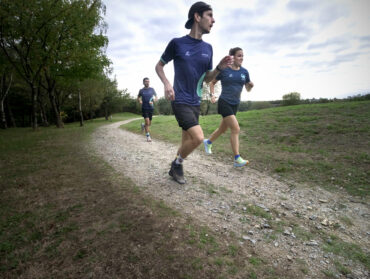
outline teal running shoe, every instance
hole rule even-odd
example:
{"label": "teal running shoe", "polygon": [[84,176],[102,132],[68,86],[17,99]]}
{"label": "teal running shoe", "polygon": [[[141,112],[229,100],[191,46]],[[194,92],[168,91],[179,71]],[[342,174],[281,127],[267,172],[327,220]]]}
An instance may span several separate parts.
{"label": "teal running shoe", "polygon": [[209,144],[207,143],[208,139],[204,139],[203,144],[204,142],[205,152],[208,154],[212,154],[212,144]]}
{"label": "teal running shoe", "polygon": [[238,157],[238,159],[234,160],[234,167],[241,167],[246,165],[250,163],[248,162],[250,161],[242,159],[242,157]]}

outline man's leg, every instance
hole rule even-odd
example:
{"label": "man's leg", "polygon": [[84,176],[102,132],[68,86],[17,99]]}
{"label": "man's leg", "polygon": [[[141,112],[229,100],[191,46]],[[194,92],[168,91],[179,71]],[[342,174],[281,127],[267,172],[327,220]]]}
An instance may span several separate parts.
{"label": "man's leg", "polygon": [[152,140],[150,136],[150,128],[151,122],[150,118],[145,118],[145,130],[146,134],[147,142],[151,142]]}
{"label": "man's leg", "polygon": [[172,107],[179,125],[179,126],[183,128],[182,132],[182,136],[181,145],[178,150],[177,154],[177,158],[172,162],[170,172],[169,170],[169,175],[173,177],[175,181],[181,184],[185,183],[185,179],[183,173],[183,160],[195,149],[201,144],[204,138],[203,132],[200,126],[198,121],[199,115],[199,107],[194,107],[186,105],[176,105],[175,103],[171,103]]}
{"label": "man's leg", "polygon": [[151,122],[149,118],[145,118],[145,131],[146,133],[150,133],[150,128]]}
{"label": "man's leg", "polygon": [[179,184],[184,184],[186,181],[184,177],[182,161],[195,149],[202,143],[204,137],[203,132],[200,126],[197,125],[190,128],[186,131],[182,129],[182,142],[180,147],[178,150],[178,156],[175,161],[172,162],[170,172],[169,170],[169,175],[173,177]]}
{"label": "man's leg", "polygon": [[182,143],[178,151],[178,154],[184,159],[192,152],[203,142],[204,136],[202,129],[200,125],[196,125],[188,129],[187,131],[183,130],[182,133]]}

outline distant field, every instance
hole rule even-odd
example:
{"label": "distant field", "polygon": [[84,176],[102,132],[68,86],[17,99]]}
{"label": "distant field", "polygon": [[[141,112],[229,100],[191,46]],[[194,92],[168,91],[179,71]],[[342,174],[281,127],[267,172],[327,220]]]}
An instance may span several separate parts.
{"label": "distant field", "polygon": [[[284,179],[291,181],[293,186],[297,183],[302,183],[312,186],[320,186],[330,190],[342,188],[352,195],[368,197],[370,188],[370,100],[360,102],[344,102],[293,106],[243,112],[239,112],[237,116],[241,128],[240,141],[240,151],[242,156],[251,161],[250,167],[273,174],[277,174]],[[153,137],[176,143],[180,143],[180,131],[174,116],[160,116],[154,119],[151,133]],[[229,140],[228,132],[216,141],[213,148],[214,156],[224,159],[233,160]],[[206,138],[218,127],[221,118],[218,114],[199,118]],[[139,120],[126,125],[126,129],[139,133]]]}

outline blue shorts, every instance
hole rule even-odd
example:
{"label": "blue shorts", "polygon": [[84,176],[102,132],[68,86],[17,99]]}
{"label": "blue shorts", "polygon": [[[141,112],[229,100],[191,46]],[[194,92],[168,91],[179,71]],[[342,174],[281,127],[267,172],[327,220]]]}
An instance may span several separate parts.
{"label": "blue shorts", "polygon": [[174,113],[179,126],[180,127],[185,131],[194,126],[199,125],[200,106],[193,106],[185,104],[177,104],[173,102],[171,102],[172,109]]}

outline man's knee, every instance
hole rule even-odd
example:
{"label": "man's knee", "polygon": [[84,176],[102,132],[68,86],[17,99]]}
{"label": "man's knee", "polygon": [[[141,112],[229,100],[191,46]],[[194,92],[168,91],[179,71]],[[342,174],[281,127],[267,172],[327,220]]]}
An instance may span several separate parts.
{"label": "man's knee", "polygon": [[203,142],[204,138],[204,136],[202,135],[198,135],[195,137],[193,137],[193,144],[197,146],[198,146]]}

